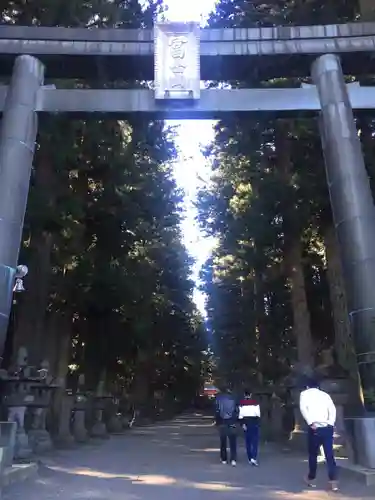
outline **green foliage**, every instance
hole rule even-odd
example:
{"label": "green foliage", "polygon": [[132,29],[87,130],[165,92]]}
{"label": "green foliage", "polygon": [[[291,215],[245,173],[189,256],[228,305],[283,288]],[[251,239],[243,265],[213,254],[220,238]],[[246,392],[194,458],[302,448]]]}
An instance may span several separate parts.
{"label": "green foliage", "polygon": [[[26,337],[33,362],[44,356],[54,359],[46,345],[46,336],[57,335],[49,330],[50,318],[61,318],[56,322],[66,325],[60,335],[69,335],[72,340],[70,360],[80,373],[85,373],[88,388],[94,389],[102,373],[106,373],[107,381],[132,392],[140,399],[151,399],[155,391],[168,391],[172,398],[188,400],[200,389],[205,348],[203,323],[192,301],[193,283],[190,276],[192,261],[183,245],[180,230],[182,193],[178,190],[173,177],[173,163],[176,158],[173,129],[166,128],[164,123],[134,117],[129,123],[108,118],[73,121],[63,116],[48,116],[41,119],[37,151],[24,230],[24,244],[20,259],[30,266],[30,279],[27,293],[19,311],[19,326],[15,336]],[[151,2],[145,10],[137,0],[129,0],[120,2],[67,0],[61,1],[31,1],[26,3],[14,1],[2,3],[2,19],[9,23],[29,25],[124,27],[150,26],[154,15],[161,7],[161,2]],[[75,82],[57,82],[58,85],[71,86]],[[39,338],[35,332],[39,329],[43,330]]]}
{"label": "green foliage", "polygon": [[[205,231],[217,239],[217,247],[202,272],[203,289],[207,296],[207,309],[209,325],[213,335],[213,345],[221,375],[235,383],[273,383],[286,375],[297,357],[296,344],[298,325],[295,321],[298,304],[303,298],[291,293],[290,270],[300,265],[305,282],[303,286],[311,319],[310,323],[311,333],[315,347],[333,343],[333,326],[322,234],[331,221],[331,216],[319,136],[316,122],[310,119],[278,120],[272,115],[256,115],[245,118],[230,117],[217,123],[215,142],[206,152],[212,164],[213,174],[211,184],[201,191],[198,202],[200,224]],[[248,2],[221,0],[210,17],[209,24],[213,27],[241,27],[324,24],[354,20],[358,14],[358,3],[353,1],[262,1]],[[298,87],[302,82],[292,78],[279,80],[267,78],[267,66],[269,59],[260,57],[245,81],[229,83],[234,87]],[[291,261],[292,249],[297,241],[302,243],[302,252],[297,262]],[[372,125],[367,124],[367,139],[371,137]],[[373,145],[369,139],[367,148],[369,156]],[[264,66],[262,81],[258,77]]]}
{"label": "green foliage", "polygon": [[256,0],[249,2],[245,0],[220,0],[215,10],[211,15],[209,21],[210,25],[225,27],[244,27],[288,25],[310,25],[327,24],[341,22],[353,22],[359,14],[359,5],[357,0],[272,0],[268,1]]}

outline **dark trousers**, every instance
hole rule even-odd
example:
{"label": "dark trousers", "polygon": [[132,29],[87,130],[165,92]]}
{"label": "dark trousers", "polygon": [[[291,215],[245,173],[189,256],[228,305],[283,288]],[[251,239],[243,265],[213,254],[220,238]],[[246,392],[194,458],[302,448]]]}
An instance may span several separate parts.
{"label": "dark trousers", "polygon": [[230,460],[237,460],[237,441],[236,428],[234,424],[223,423],[219,425],[220,445],[220,455],[222,461],[227,461],[227,444],[229,440],[230,456]]}
{"label": "dark trousers", "polygon": [[324,451],[327,467],[329,480],[333,481],[337,479],[337,468],[334,456],[333,447],[333,438],[334,430],[333,426],[329,426],[325,427],[314,429],[308,428],[308,443],[309,465],[309,472],[308,479],[313,480],[316,478],[317,468],[317,460],[320,448],[322,446]]}
{"label": "dark trousers", "polygon": [[246,425],[245,436],[245,440],[248,460],[257,460],[258,453],[259,439],[259,423],[251,423]]}

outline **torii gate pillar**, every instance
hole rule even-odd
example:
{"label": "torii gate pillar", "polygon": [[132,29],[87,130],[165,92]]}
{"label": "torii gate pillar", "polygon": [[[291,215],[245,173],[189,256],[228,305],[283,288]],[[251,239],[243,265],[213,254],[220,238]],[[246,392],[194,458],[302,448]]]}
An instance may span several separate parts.
{"label": "torii gate pillar", "polygon": [[[375,296],[374,292],[375,274],[375,212],[373,200],[360,142],[339,58],[334,55],[324,55],[317,59],[313,65],[312,72],[313,79],[317,87],[321,106],[321,136],[326,168],[326,172],[334,223],[339,243],[348,306],[363,391],[372,391],[375,383]],[[352,420],[353,443],[356,462],[369,469],[375,469],[375,418],[365,414]]]}
{"label": "torii gate pillar", "polygon": [[6,338],[8,323],[12,300],[14,281],[22,235],[23,225],[28,195],[30,178],[37,133],[37,97],[40,86],[43,84],[44,68],[40,60],[28,55],[22,55],[16,59],[3,113],[0,134],[0,356],[2,356]]}
{"label": "torii gate pillar", "polygon": [[335,55],[323,55],[314,62],[312,70],[313,80],[317,87],[321,106],[321,135],[326,167],[326,172],[334,223],[339,243],[349,312],[362,384],[364,390],[371,390],[375,382],[375,296],[374,292],[375,274],[375,210],[368,175],[366,170],[360,142],[339,58]]}

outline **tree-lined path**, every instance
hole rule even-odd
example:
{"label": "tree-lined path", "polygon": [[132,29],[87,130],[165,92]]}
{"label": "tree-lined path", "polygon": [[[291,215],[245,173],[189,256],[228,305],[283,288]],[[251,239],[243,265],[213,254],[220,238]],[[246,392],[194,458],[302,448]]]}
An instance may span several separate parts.
{"label": "tree-lined path", "polygon": [[[306,490],[302,481],[305,465],[301,458],[275,451],[273,447],[265,447],[261,456],[262,462],[258,469],[250,468],[244,458],[244,451],[240,449],[239,462],[236,468],[221,465],[218,459],[217,437],[210,418],[196,415],[181,417],[171,422],[135,429],[125,435],[114,437],[100,445],[82,447],[77,450],[60,452],[43,459],[38,479],[10,487],[5,493],[5,500],[138,500],[149,499],[208,500],[212,499],[233,500],[248,498],[263,500],[293,499],[298,500],[321,500],[332,497],[332,493],[324,491],[325,475],[323,470],[316,490]],[[372,498],[373,493],[371,488],[366,489],[357,483],[342,480],[342,493],[334,497],[343,500]]]}

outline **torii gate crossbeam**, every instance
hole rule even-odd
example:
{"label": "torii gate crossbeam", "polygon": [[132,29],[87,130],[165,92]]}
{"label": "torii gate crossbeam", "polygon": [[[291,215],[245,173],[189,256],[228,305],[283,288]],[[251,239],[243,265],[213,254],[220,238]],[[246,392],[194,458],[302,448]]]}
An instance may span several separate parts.
{"label": "torii gate crossbeam", "polygon": [[[94,114],[110,114],[122,118],[134,114],[144,114],[153,119],[219,119],[232,112],[242,116],[257,112],[277,113],[286,117],[300,116],[303,111],[305,116],[315,114],[321,111],[321,106],[316,86],[310,85],[301,88],[237,89],[211,89],[201,91],[200,99],[196,102],[185,104],[180,101],[173,103],[156,101],[152,90],[139,89],[125,90],[91,89],[57,89],[46,86],[41,87],[37,94],[36,112],[41,113],[66,113],[73,117],[78,118]],[[362,87],[357,83],[347,84],[348,94],[352,108],[358,110],[370,110],[375,108],[375,87]],[[8,87],[0,87],[0,113],[4,109]]]}
{"label": "torii gate crossbeam", "polygon": [[[325,53],[341,53],[345,73],[353,75],[361,74],[370,68],[375,69],[373,55],[375,48],[375,23],[351,23],[343,24],[308,26],[283,26],[250,28],[201,29],[200,35],[201,80],[216,80],[244,79],[256,65],[257,71],[270,77],[292,76],[308,76],[313,59]],[[153,80],[154,40],[153,29],[115,29],[9,26],[0,26],[0,75],[10,73],[15,57],[24,54],[32,55],[46,64],[46,78],[96,78],[102,71],[107,79],[142,79]],[[267,62],[265,70],[259,61]],[[352,52],[356,52],[356,57],[351,57]]]}

